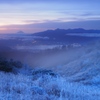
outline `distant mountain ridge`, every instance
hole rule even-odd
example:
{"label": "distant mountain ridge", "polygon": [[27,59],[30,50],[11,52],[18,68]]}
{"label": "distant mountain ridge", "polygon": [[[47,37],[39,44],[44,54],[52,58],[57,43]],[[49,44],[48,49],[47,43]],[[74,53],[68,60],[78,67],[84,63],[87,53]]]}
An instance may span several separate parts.
{"label": "distant mountain ridge", "polygon": [[94,29],[87,30],[82,28],[70,29],[58,29],[60,28],[53,30],[47,30],[45,31],[32,34],[32,35],[43,36],[49,36],[49,37],[57,35],[59,36],[64,35],[70,33],[100,33],[100,30],[92,30]]}
{"label": "distant mountain ridge", "polygon": [[[40,43],[45,43],[43,44],[48,43],[50,43],[55,44],[53,43],[57,44],[58,42],[63,43],[68,43],[66,44],[73,43],[85,43],[86,42],[95,40],[100,39],[100,37],[94,37],[96,36],[92,37],[91,36],[89,37],[85,35],[90,34],[95,34],[95,33],[99,34],[100,32],[100,30],[94,30],[90,29],[92,30],[87,30],[80,28],[76,29],[61,29],[49,30],[42,32],[40,32],[32,34],[30,35],[32,36],[47,37],[49,38],[47,39],[46,40],[41,38],[40,40],[40,38],[35,41],[38,41]],[[77,33],[80,34],[78,35],[74,35]],[[81,33],[83,36],[80,35]]]}

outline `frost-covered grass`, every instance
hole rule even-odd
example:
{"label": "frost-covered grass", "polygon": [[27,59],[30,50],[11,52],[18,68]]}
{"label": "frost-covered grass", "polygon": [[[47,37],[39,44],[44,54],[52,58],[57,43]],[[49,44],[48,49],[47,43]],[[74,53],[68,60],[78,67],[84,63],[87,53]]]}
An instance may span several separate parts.
{"label": "frost-covered grass", "polygon": [[[67,63],[62,64],[58,67],[59,66],[52,66],[56,68],[55,69],[52,71],[45,67],[41,69],[30,68],[29,66],[23,65],[22,65],[18,62],[14,62],[14,63],[10,61],[11,62],[6,61],[5,65],[4,62],[1,61],[1,65],[5,66],[5,69],[10,63],[10,68],[12,68],[11,72],[6,71],[1,69],[0,74],[0,100],[100,100],[100,49],[100,45],[98,42],[94,44],[89,44],[89,46],[81,47],[83,48],[78,49],[76,49],[80,51],[70,52],[69,56],[70,54],[71,56],[69,61],[68,56],[66,60],[64,56],[64,60],[65,59]],[[58,56],[54,58],[56,58],[60,59],[62,57],[60,56],[58,57]],[[17,65],[21,65],[21,67],[19,69]],[[13,68],[11,67],[13,64]],[[55,70],[56,69],[57,67],[57,70]],[[14,67],[14,71],[13,69]]]}
{"label": "frost-covered grass", "polygon": [[42,75],[38,76],[40,75],[33,76],[32,74],[28,75],[22,74],[20,73],[16,75],[12,73],[8,73],[0,72],[0,100],[100,100],[100,92],[99,87],[97,87],[93,85],[85,85],[78,83],[70,82],[62,77],[58,75],[56,76],[52,76],[48,74]]}

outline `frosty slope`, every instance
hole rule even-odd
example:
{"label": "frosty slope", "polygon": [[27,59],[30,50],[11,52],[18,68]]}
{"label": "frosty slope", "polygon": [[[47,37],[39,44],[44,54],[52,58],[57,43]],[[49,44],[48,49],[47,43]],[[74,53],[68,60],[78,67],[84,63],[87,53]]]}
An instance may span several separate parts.
{"label": "frosty slope", "polygon": [[[81,48],[75,49],[73,54],[75,55],[71,56],[70,60],[66,58],[66,62],[70,62],[68,63],[61,63],[60,66],[56,65],[51,68],[50,66],[48,69],[48,66],[33,68],[27,65],[19,63],[19,62],[7,60],[6,59],[0,60],[0,67],[2,63],[3,66],[8,67],[9,69],[9,64],[10,64],[10,67],[12,70],[8,72],[9,71],[3,70],[1,68],[0,75],[0,99],[3,100],[14,100],[12,99],[21,100],[46,100],[91,100],[98,100],[100,99],[99,92],[100,94],[99,86],[100,88],[99,82],[100,84],[100,74],[99,72],[100,68],[100,64],[99,59],[100,61],[99,41],[98,41],[91,43]],[[69,54],[73,55],[72,54],[73,50],[69,52]],[[66,54],[67,54],[67,52],[63,53]],[[78,53],[78,57],[76,56]],[[81,51],[80,52],[80,53],[77,52]],[[4,66],[3,64],[4,61],[5,63],[4,62]],[[21,65],[20,66],[20,67],[17,66]],[[5,65],[6,64],[8,64],[8,65]]]}

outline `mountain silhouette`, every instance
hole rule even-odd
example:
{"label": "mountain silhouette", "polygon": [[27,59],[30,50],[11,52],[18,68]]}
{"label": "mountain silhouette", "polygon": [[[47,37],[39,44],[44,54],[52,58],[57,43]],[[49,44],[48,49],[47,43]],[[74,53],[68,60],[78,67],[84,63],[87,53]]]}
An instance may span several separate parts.
{"label": "mountain silhouette", "polygon": [[70,34],[74,33],[72,34],[77,33],[81,34],[86,33],[100,33],[100,30],[96,30],[90,29],[92,30],[86,30],[81,28],[73,29],[58,29],[60,28],[53,30],[47,30],[45,31],[32,34],[34,37],[34,35],[37,36],[47,37],[52,38],[64,38],[66,35],[72,33]]}
{"label": "mountain silhouette", "polygon": [[100,33],[100,30],[92,30],[94,29],[86,30],[81,28],[73,29],[58,29],[60,28],[53,30],[48,30],[41,32],[39,32],[32,35],[43,36],[45,36],[52,37],[56,35],[60,36],[63,35],[67,34],[68,33],[81,33],[79,34],[84,33]]}
{"label": "mountain silhouette", "polygon": [[91,30],[93,29],[89,30],[86,30],[81,28],[73,29],[58,29],[60,28],[53,30],[49,30],[41,32],[39,32],[31,35],[34,36],[47,37],[50,39],[46,40],[41,39],[41,41],[39,38],[39,43],[48,43],[48,42],[52,43],[50,42],[55,43],[59,42],[68,43],[83,43],[84,42],[96,40],[100,38],[100,37],[90,37],[78,35],[79,36],[70,35],[66,35],[71,33],[72,34],[78,33],[79,34],[85,34],[89,33],[87,34],[95,33],[93,34],[98,33],[99,35],[100,31],[100,30]]}
{"label": "mountain silhouette", "polygon": [[22,31],[19,31],[15,34],[26,34]]}

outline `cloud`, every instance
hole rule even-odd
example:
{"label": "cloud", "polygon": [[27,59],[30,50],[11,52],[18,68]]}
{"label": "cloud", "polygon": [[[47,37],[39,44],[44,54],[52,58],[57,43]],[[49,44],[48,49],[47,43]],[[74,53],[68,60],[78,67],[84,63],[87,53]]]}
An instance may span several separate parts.
{"label": "cloud", "polygon": [[84,13],[79,16],[93,16],[95,14],[91,13],[87,12],[89,13]]}
{"label": "cloud", "polygon": [[[14,3],[18,4],[23,3],[40,3],[38,2],[42,3],[45,2],[43,3],[52,2],[62,2],[62,0],[0,0],[0,3],[4,3],[9,4]],[[63,0],[63,2],[66,2],[66,0]],[[68,0],[68,1],[69,1],[70,0]]]}
{"label": "cloud", "polygon": [[[96,0],[97,1],[91,0],[54,0],[0,0],[0,14],[1,12],[0,19],[0,25],[7,25],[3,27],[0,31],[4,32],[11,32],[12,29],[12,32],[18,31],[20,30],[28,32],[33,32],[40,31],[46,29],[63,28],[69,28],[80,27],[80,26],[84,28],[85,27],[94,28],[98,27],[99,24],[96,23],[99,23],[95,20],[100,20],[100,16],[99,11],[100,6],[99,5],[100,1]],[[92,26],[90,23],[90,22],[93,24]]]}
{"label": "cloud", "polygon": [[33,33],[42,31],[50,29],[54,29],[59,28],[63,29],[74,28],[78,28],[93,29],[100,29],[100,20],[87,20],[83,21],[77,21],[67,22],[63,22],[49,21],[44,22],[40,23],[33,23],[29,24],[17,25],[12,25],[4,26],[0,27],[1,29],[5,29],[4,30],[0,30],[0,33],[15,33],[19,31],[20,30],[21,30],[27,33]]}

